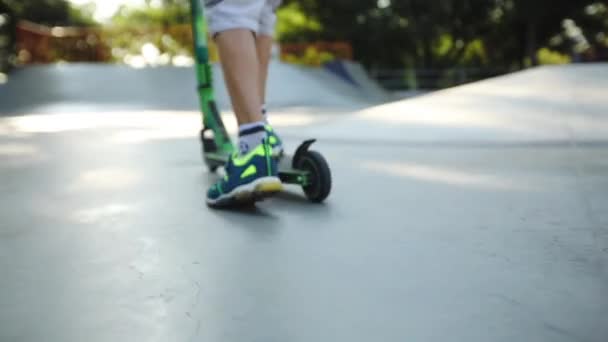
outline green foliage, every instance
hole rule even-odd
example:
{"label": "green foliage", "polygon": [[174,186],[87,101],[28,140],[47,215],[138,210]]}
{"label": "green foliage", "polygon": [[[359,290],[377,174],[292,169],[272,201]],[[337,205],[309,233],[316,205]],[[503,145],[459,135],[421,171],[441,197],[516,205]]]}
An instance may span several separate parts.
{"label": "green foliage", "polygon": [[0,3],[11,9],[17,19],[23,19],[46,25],[55,26],[83,26],[95,24],[90,13],[88,14],[78,8],[73,7],[65,0],[0,0]]}
{"label": "green foliage", "polygon": [[131,57],[142,54],[144,46],[153,46],[158,52],[160,60],[165,60],[167,64],[172,57],[183,55],[187,56],[192,55],[192,42],[190,32],[190,27],[186,25],[181,25],[166,29],[160,26],[140,28],[139,29],[123,27],[118,26],[105,30],[104,40],[108,45],[112,47],[112,60],[116,62],[122,62]]}
{"label": "green foliage", "polygon": [[[16,54],[16,25],[21,20],[27,20],[41,24],[52,26],[92,26],[97,24],[93,18],[92,11],[85,6],[79,8],[71,6],[66,0],[0,0],[0,14],[6,23],[0,27],[0,70],[7,70],[10,66],[15,64],[17,59]],[[54,49],[48,53],[52,55],[56,53]]]}
{"label": "green foliage", "polygon": [[[340,40],[352,42],[355,53],[355,58],[369,67],[387,67],[448,68],[456,66],[469,66],[473,67],[496,66],[508,68],[524,67],[527,59],[532,64],[538,63],[538,50],[544,47],[548,47],[552,38],[561,32],[564,19],[569,18],[581,26],[590,43],[595,46],[608,43],[606,3],[590,0],[439,0],[435,1],[421,0],[286,0],[287,6],[293,6],[303,13],[298,14],[319,23],[321,31],[313,32],[302,25],[292,27],[288,34],[280,34],[280,40],[284,42],[299,41],[298,37],[331,41]],[[559,49],[563,53],[567,53],[567,44]]]}
{"label": "green foliage", "polygon": [[131,56],[141,55],[143,46],[153,46],[164,59],[168,60],[179,55],[192,55],[192,41],[190,24],[191,18],[189,1],[177,0],[164,0],[161,7],[151,6],[149,0],[147,6],[137,8],[122,6],[112,19],[112,27],[107,30],[107,40],[112,49],[112,56],[114,61],[124,61]]}
{"label": "green foliage", "polygon": [[75,26],[99,26],[99,24],[94,18],[94,14],[96,7],[94,3],[90,3],[80,6],[75,6],[73,5],[69,7],[68,12],[71,24]]}
{"label": "green foliage", "polygon": [[308,38],[319,34],[322,30],[321,24],[316,20],[306,15],[299,3],[291,3],[277,10],[277,15],[278,21],[276,30],[278,36],[284,41],[289,41],[293,42],[298,41],[308,41]]}
{"label": "green foliage", "polygon": [[[429,69],[443,69],[457,67],[486,67],[515,68],[542,63],[562,62],[588,56],[606,57],[608,49],[608,5],[606,1],[590,0],[395,0],[286,0],[278,12],[277,38],[283,43],[294,43],[324,41],[344,41],[352,44],[356,59],[371,69],[411,67]],[[182,54],[191,50],[187,29],[180,29],[178,33],[169,31],[172,26],[190,25],[189,0],[163,0],[160,7],[152,6],[153,1],[147,0],[148,6],[138,8],[123,7],[112,20],[110,43],[119,56],[135,53],[146,43],[153,43],[163,53]],[[89,6],[73,8],[64,0],[0,0],[0,5],[10,8],[18,17],[49,25],[94,25],[92,18],[93,9]],[[313,49],[298,58],[291,56],[294,62],[316,64],[323,60],[333,58]]]}
{"label": "green foliage", "polygon": [[547,48],[542,48],[537,52],[537,57],[540,64],[566,64],[571,62],[571,58],[567,55],[565,55],[555,51],[553,51]]}
{"label": "green foliage", "polygon": [[134,8],[126,6],[122,6],[112,19],[112,23],[116,25],[166,25],[185,24],[190,22],[190,11],[188,6],[184,6],[177,3],[172,2],[163,7],[154,7],[148,6],[140,8]]}
{"label": "green foliage", "polygon": [[561,31],[549,39],[549,47],[554,50],[571,55],[575,59],[579,59],[583,56],[587,56],[608,59],[608,3],[602,2],[595,2],[574,13],[575,14],[562,22]]}
{"label": "green foliage", "polygon": [[[343,40],[353,43],[356,58],[368,66],[389,67],[400,67],[407,66],[440,68],[457,64],[482,64],[488,61],[483,45],[479,43],[480,34],[489,27],[489,12],[494,1],[469,0],[453,1],[396,0],[370,1],[335,0],[331,2],[308,0],[300,1],[292,0],[287,3],[298,3],[308,16],[320,22],[323,30],[316,38],[324,40]],[[280,37],[282,41],[290,41],[290,37]]]}

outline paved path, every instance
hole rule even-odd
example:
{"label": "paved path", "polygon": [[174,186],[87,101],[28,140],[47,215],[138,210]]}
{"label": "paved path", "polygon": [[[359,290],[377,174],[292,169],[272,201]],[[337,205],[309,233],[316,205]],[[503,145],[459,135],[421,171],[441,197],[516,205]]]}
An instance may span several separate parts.
{"label": "paved path", "polygon": [[[190,87],[190,73],[162,69],[132,74],[116,67],[69,66],[64,69],[36,68],[18,73],[0,93],[0,341],[349,341],[584,341],[605,342],[608,333],[608,65],[597,65],[538,69],[384,106],[359,101],[352,107],[333,97],[306,107],[284,104],[272,116],[289,146],[294,146],[304,137],[319,136],[319,147],[330,161],[335,175],[335,190],[326,205],[307,204],[297,187],[246,212],[211,211],[204,205],[203,193],[216,177],[204,171],[196,138],[199,122],[193,94],[173,89],[181,82]],[[79,72],[96,78],[78,79]],[[141,80],[144,89],[135,88],[137,79]]]}

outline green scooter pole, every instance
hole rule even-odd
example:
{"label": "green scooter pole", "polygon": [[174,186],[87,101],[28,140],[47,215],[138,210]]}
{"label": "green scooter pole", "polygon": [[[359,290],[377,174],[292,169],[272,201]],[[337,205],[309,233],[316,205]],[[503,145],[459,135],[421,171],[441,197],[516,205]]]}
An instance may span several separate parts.
{"label": "green scooter pole", "polygon": [[[201,139],[206,159],[209,165],[210,158],[223,160],[234,151],[234,147],[222,121],[215,100],[215,94],[213,88],[213,74],[209,54],[207,25],[203,7],[201,4],[202,0],[191,0],[191,6],[192,24],[196,62],[196,72],[198,84],[198,92],[203,120],[203,129],[201,132]],[[210,168],[215,168],[217,163],[211,160]]]}

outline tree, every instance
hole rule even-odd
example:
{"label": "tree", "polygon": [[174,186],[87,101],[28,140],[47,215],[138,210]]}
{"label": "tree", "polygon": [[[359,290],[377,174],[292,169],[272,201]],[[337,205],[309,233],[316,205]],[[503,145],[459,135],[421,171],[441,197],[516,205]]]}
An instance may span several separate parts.
{"label": "tree", "polygon": [[[502,53],[517,61],[523,66],[528,63],[538,65],[537,52],[543,45],[547,45],[550,39],[561,31],[563,20],[582,10],[594,0],[580,0],[576,1],[566,0],[504,0],[497,2],[497,9],[505,14],[497,24],[494,31],[500,34],[491,35],[492,44],[497,45],[503,42]],[[504,44],[505,37],[510,40],[509,44]],[[513,32],[509,38],[508,32]]]}
{"label": "tree", "polygon": [[73,7],[65,0],[0,0],[0,4],[2,4],[13,12],[17,20],[23,19],[46,25],[55,26],[84,26],[94,24],[94,20],[78,9]]}
{"label": "tree", "polygon": [[488,25],[487,17],[493,2],[485,0],[440,1],[412,0],[388,1],[390,0],[370,1],[335,0],[330,2],[318,2],[314,0],[292,1],[287,3],[298,3],[305,14],[320,22],[322,29],[314,38],[328,40],[347,40],[353,44],[357,59],[369,66],[399,66],[408,65],[420,67],[437,67],[461,62],[467,51],[471,51],[471,46]]}
{"label": "tree", "polygon": [[321,29],[316,31],[305,28],[299,32],[292,32],[280,38],[284,41],[291,41],[296,37],[326,40],[345,40],[351,42],[355,51],[356,58],[368,66],[414,66],[418,68],[443,68],[457,65],[472,66],[494,65],[509,68],[537,64],[537,52],[541,47],[549,45],[550,40],[561,32],[564,19],[578,15],[589,5],[599,1],[589,0],[457,0],[430,1],[426,0],[335,0],[331,1],[313,0],[287,0],[287,6],[296,4],[304,16],[318,22]]}
{"label": "tree", "polygon": [[7,71],[10,65],[10,61],[14,54],[15,36],[15,23],[14,14],[12,9],[2,2],[0,2],[0,73]]}
{"label": "tree", "polygon": [[190,23],[190,5],[188,0],[163,0],[161,7],[155,7],[151,5],[151,1],[147,0],[147,6],[140,8],[135,8],[126,6],[122,6],[112,19],[112,23],[120,25],[131,25],[135,24],[146,25],[158,25],[167,26],[173,24],[185,24]]}

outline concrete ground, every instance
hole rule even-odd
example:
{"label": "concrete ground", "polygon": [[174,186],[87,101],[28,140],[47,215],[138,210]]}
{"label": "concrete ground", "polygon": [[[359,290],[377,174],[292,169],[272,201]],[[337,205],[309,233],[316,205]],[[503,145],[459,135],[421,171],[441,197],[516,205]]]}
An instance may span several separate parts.
{"label": "concrete ground", "polygon": [[[197,135],[200,123],[194,95],[178,87],[190,88],[191,72],[160,70],[129,73],[92,66],[36,68],[19,72],[0,92],[0,341],[506,341],[604,341],[608,340],[608,77],[608,65],[595,65],[541,68],[383,106],[359,99],[351,106],[345,103],[345,92],[324,94],[323,102],[279,103],[271,117],[291,148],[310,135],[321,139],[317,147],[332,164],[335,187],[326,205],[308,204],[297,187],[248,211],[213,211],[204,206],[204,193],[216,178],[202,166]],[[93,75],[112,79],[97,83]]]}

